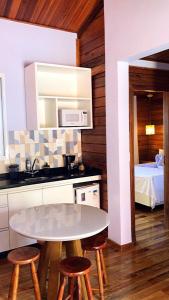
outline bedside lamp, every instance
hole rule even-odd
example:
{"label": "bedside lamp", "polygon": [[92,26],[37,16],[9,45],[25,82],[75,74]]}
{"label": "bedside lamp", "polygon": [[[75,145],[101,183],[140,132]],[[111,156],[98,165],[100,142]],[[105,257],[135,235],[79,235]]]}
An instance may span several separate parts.
{"label": "bedside lamp", "polygon": [[145,127],[146,135],[154,135],[155,133],[155,125],[146,125]]}

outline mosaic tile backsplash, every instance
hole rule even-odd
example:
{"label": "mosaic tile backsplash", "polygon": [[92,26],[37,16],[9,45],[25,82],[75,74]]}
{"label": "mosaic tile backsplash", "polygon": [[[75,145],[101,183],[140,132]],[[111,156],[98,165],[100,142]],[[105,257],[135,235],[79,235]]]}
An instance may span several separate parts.
{"label": "mosaic tile backsplash", "polygon": [[15,131],[9,131],[8,136],[8,152],[9,154],[7,160],[0,160],[0,173],[5,173],[8,169],[8,164],[18,163],[21,171],[25,170],[25,161],[27,157],[33,161],[35,157],[38,158],[40,168],[46,162],[52,167],[63,167],[63,154],[75,154],[77,161],[81,159],[81,130],[62,130],[45,130]]}

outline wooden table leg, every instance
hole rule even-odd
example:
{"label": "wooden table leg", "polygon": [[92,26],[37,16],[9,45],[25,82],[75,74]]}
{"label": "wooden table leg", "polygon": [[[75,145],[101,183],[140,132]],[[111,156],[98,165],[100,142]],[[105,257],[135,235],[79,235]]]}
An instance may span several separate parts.
{"label": "wooden table leg", "polygon": [[42,299],[46,299],[46,284],[48,272],[49,262],[50,254],[50,250],[49,246],[46,241],[45,243],[41,249],[40,258],[38,268],[38,273],[39,283]]}
{"label": "wooden table leg", "polygon": [[[80,240],[77,240],[73,241],[69,241],[65,242],[66,248],[66,255],[67,257],[74,256],[83,256],[83,254],[81,246],[81,242]],[[82,290],[83,294],[83,298],[84,300],[88,300],[88,298],[86,288],[85,281],[84,277],[81,277]]]}
{"label": "wooden table leg", "polygon": [[[62,242],[47,242],[43,245],[38,268],[38,272],[39,282],[42,299],[56,300],[59,286],[59,274],[57,270],[57,261],[61,259],[62,251]],[[46,287],[47,277],[48,279],[48,291],[46,291]]]}
{"label": "wooden table leg", "polygon": [[62,242],[47,242],[48,246],[50,249],[50,265],[48,283],[48,288],[47,299],[50,300],[56,300],[57,298],[58,291],[59,289],[60,275],[58,271],[58,262],[62,257]]}

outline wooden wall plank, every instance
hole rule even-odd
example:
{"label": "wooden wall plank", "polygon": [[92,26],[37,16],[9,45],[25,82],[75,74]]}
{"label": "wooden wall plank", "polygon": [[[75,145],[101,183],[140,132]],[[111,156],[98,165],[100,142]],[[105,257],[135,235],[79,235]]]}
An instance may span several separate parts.
{"label": "wooden wall plank", "polygon": [[106,159],[106,121],[105,98],[105,59],[104,36],[104,16],[103,9],[101,9],[94,19],[80,36],[80,58],[81,66],[89,67],[92,68],[93,107],[93,114],[94,128],[91,130],[82,130],[82,150],[84,163],[96,167],[100,168],[102,171],[101,198],[101,207],[106,210],[108,209],[107,192],[107,182]]}

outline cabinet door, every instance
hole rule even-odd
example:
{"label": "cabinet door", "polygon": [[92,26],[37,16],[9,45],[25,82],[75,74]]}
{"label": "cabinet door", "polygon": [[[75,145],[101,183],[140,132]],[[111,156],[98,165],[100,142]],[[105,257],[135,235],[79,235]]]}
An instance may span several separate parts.
{"label": "cabinet door", "polygon": [[2,230],[4,231],[0,231],[0,252],[6,251],[10,249],[9,242],[9,231],[7,230]]}
{"label": "cabinet door", "polygon": [[8,194],[1,194],[0,197],[0,207],[4,207],[8,206],[7,195]]}
{"label": "cabinet door", "polygon": [[[18,211],[18,210],[27,208],[40,205],[42,204],[42,189],[35,189],[37,190],[20,191],[22,192],[13,193],[8,195],[9,211],[9,218]],[[12,249],[26,245],[31,244],[36,242],[35,240],[24,237],[16,233],[10,228],[10,248]]]}
{"label": "cabinet door", "polygon": [[8,223],[9,225],[8,218],[8,207],[0,207],[0,230],[4,228],[8,228]]}
{"label": "cabinet door", "polygon": [[53,187],[51,187],[43,189],[43,203],[46,204],[63,203],[74,203],[74,194],[73,185],[71,184],[72,185],[68,185]]}

